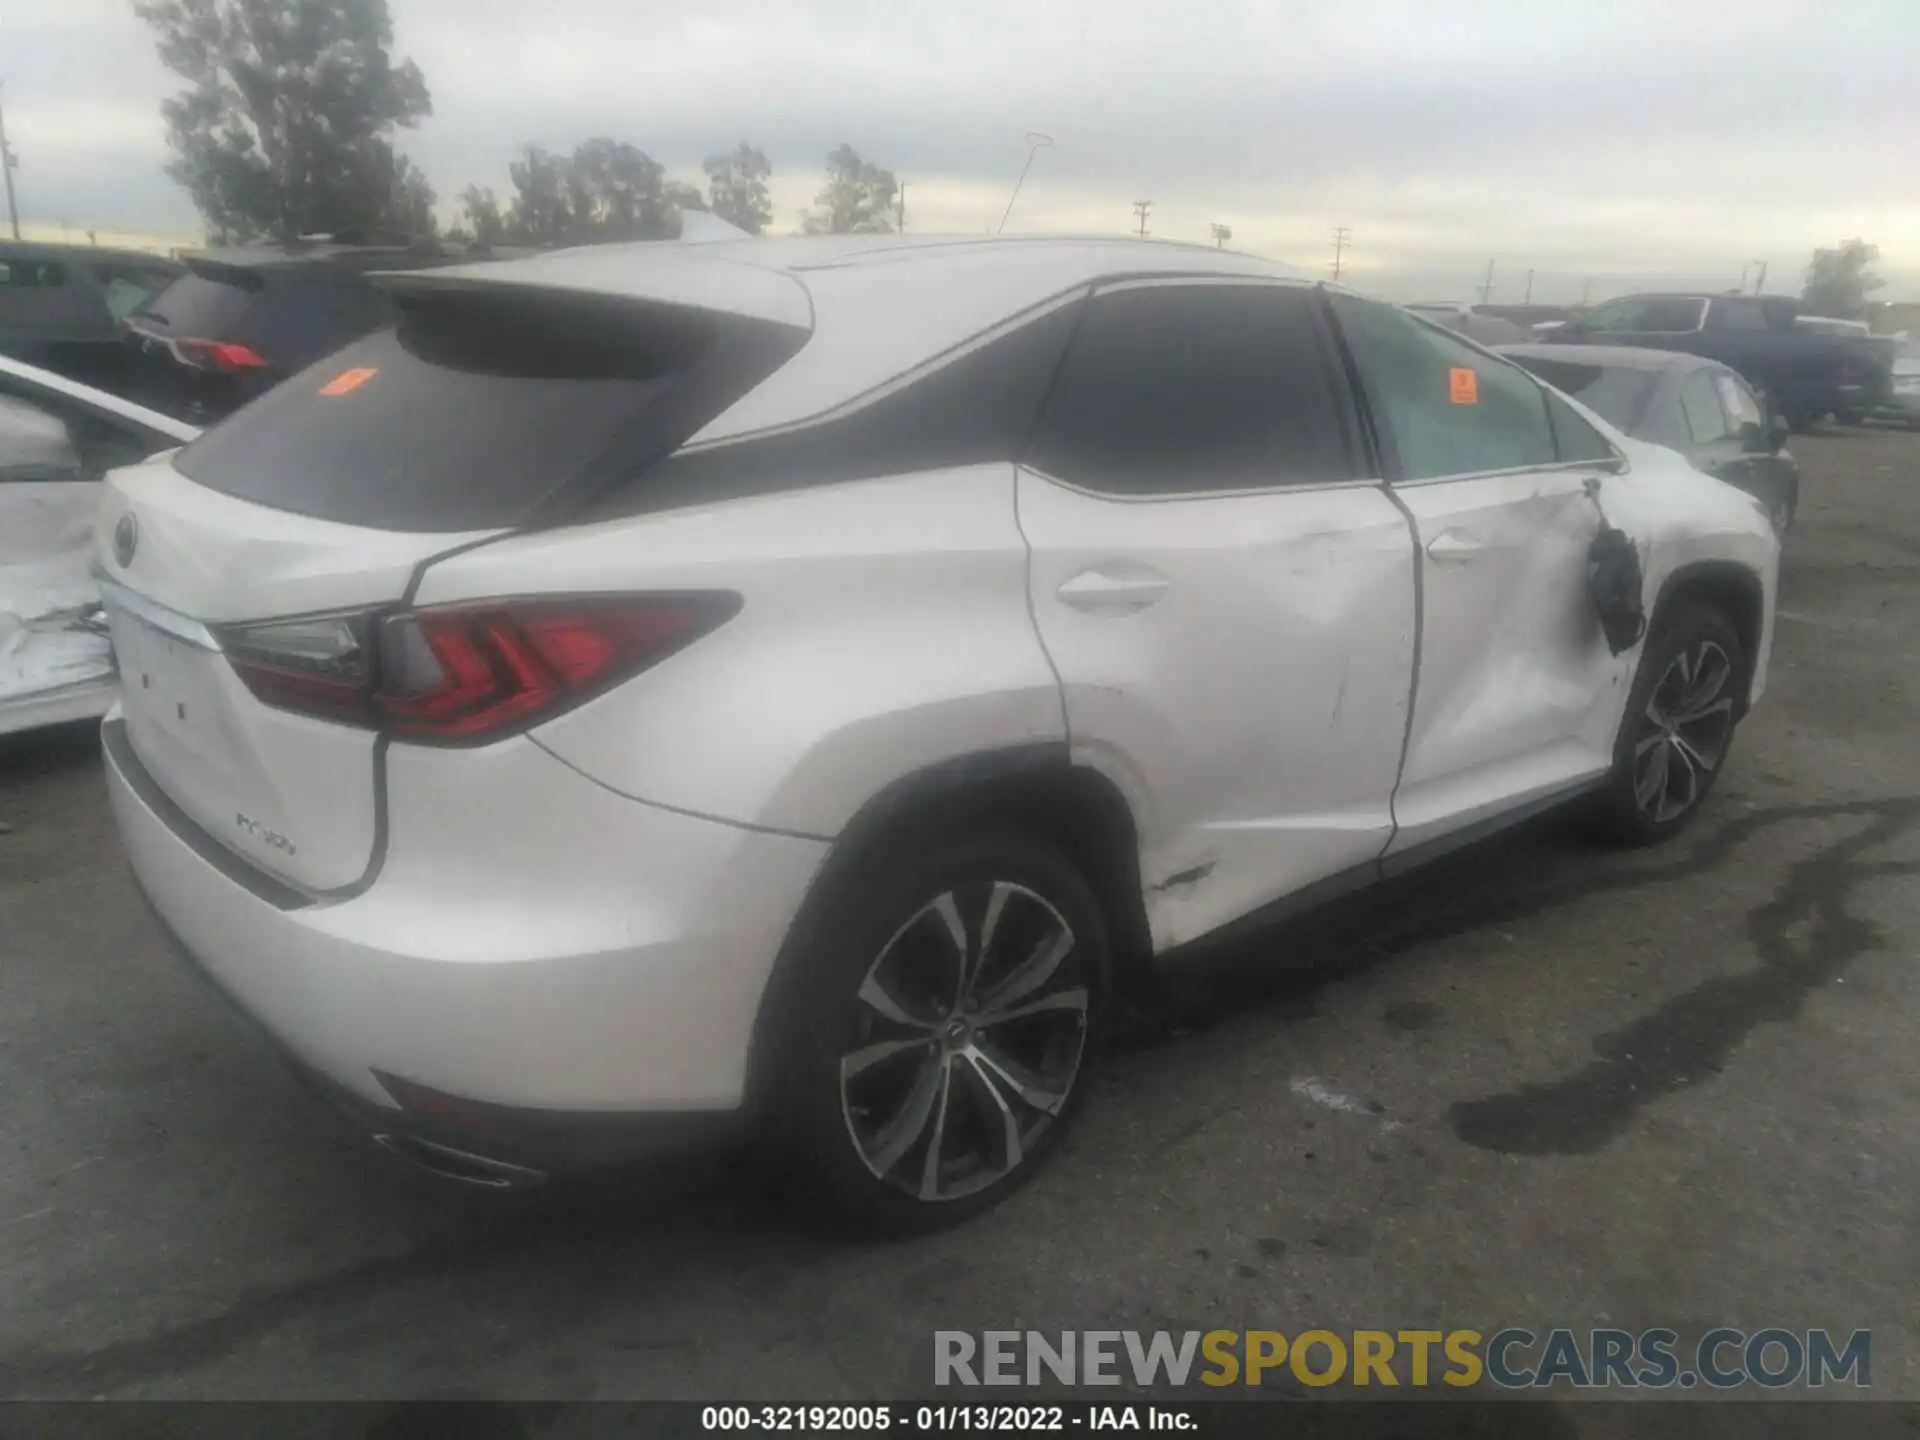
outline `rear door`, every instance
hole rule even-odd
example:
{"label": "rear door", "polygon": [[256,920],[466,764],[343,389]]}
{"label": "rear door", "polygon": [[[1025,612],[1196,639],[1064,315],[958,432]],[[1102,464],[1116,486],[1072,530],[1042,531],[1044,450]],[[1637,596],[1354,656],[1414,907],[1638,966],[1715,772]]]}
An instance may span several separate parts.
{"label": "rear door", "polygon": [[[1421,554],[1421,637],[1416,695],[1394,807],[1397,829],[1389,856],[1561,795],[1607,770],[1619,705],[1618,683],[1632,662],[1611,656],[1586,589],[1587,551],[1603,522],[1586,489],[1620,464],[1610,445],[1568,406],[1511,364],[1389,306],[1337,293],[1332,302],[1387,448],[1394,493],[1416,523]],[[1619,512],[1608,517],[1634,534],[1633,518]]]}
{"label": "rear door", "polygon": [[1070,742],[1077,760],[1110,774],[1134,803],[1150,922],[1159,947],[1195,938],[1280,896],[1373,859],[1391,834],[1390,801],[1410,699],[1416,614],[1410,528],[1365,461],[1317,295],[1304,287],[1253,282],[1149,281],[1107,286],[1091,300],[1018,479],[1018,520],[1031,549],[1031,607],[1062,686]]}
{"label": "rear door", "polygon": [[205,831],[268,871],[314,893],[351,885],[367,870],[379,832],[378,734],[365,699],[374,684],[376,619],[397,605],[428,560],[548,516],[664,454],[766,372],[741,359],[742,336],[704,312],[494,286],[414,296],[399,327],[370,336],[291,379],[171,458],[115,473],[102,506],[96,557],[121,667],[127,739],[155,782]]}

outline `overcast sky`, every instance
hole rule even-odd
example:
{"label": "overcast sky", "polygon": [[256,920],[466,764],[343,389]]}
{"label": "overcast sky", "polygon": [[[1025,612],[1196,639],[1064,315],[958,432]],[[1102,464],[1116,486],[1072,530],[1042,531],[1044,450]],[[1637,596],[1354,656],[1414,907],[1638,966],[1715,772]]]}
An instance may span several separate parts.
{"label": "overcast sky", "polygon": [[[443,211],[470,180],[507,192],[507,160],[525,142],[563,150],[595,134],[629,140],[690,179],[703,156],[745,138],[762,145],[774,165],[775,231],[791,230],[819,183],[823,154],[843,140],[906,180],[909,230],[981,232],[996,224],[1024,160],[1026,131],[1050,134],[1007,229],[1127,231],[1135,199],[1152,198],[1149,233],[1205,241],[1215,220],[1232,226],[1235,247],[1324,271],[1337,225],[1353,232],[1347,279],[1404,298],[1469,299],[1494,260],[1494,300],[1519,300],[1531,268],[1535,300],[1572,300],[1657,283],[1735,285],[1749,261],[1768,262],[1767,289],[1797,289],[1810,249],[1857,233],[1881,245],[1889,298],[1920,298],[1920,0],[1642,4],[1577,0],[1183,0],[893,0],[700,0],[393,0],[398,54],[418,61],[432,90],[434,117],[399,141],[440,191]],[[186,237],[199,232],[192,205],[161,171],[167,154],[157,103],[175,86],[127,0],[0,0],[0,88],[26,222]]]}

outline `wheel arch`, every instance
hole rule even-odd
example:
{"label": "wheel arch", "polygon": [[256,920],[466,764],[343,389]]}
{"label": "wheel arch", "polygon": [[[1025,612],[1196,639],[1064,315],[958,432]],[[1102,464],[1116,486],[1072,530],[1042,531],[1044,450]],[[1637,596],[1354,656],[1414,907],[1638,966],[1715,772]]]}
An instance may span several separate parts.
{"label": "wheel arch", "polygon": [[1734,628],[1743,648],[1743,666],[1736,718],[1743,718],[1749,705],[1751,684],[1765,626],[1765,587],[1760,574],[1749,566],[1734,560],[1705,560],[1684,565],[1666,577],[1658,592],[1649,627],[1649,635],[1659,628],[1677,604],[1690,602],[1711,607],[1725,615]]}
{"label": "wheel arch", "polygon": [[1139,843],[1134,814],[1118,786],[1098,769],[1074,763],[1064,740],[1002,747],[951,757],[896,779],[870,797],[841,832],[812,883],[775,962],[754,1024],[746,1088],[748,1106],[763,1111],[778,1071],[783,1017],[790,1013],[806,954],[836,889],[880,848],[914,843],[915,838],[967,826],[1007,822],[1057,845],[1078,868],[1099,899],[1108,926],[1114,984],[1120,994],[1148,974],[1152,950],[1139,867]]}

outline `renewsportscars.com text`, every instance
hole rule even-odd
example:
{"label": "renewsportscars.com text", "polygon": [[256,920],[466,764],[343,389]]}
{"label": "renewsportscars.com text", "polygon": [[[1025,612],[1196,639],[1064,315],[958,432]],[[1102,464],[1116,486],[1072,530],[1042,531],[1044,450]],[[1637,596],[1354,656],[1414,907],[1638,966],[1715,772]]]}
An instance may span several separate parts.
{"label": "renewsportscars.com text", "polygon": [[1687,1347],[1674,1329],[1523,1330],[1307,1330],[1290,1335],[1276,1331],[935,1331],[933,1380],[940,1386],[1101,1385],[1251,1387],[1286,1377],[1306,1386],[1458,1387],[1680,1389],[1849,1385],[1871,1387],[1871,1332],[1857,1329],[1839,1340],[1825,1330],[1770,1327],[1751,1331],[1723,1328],[1708,1331]]}

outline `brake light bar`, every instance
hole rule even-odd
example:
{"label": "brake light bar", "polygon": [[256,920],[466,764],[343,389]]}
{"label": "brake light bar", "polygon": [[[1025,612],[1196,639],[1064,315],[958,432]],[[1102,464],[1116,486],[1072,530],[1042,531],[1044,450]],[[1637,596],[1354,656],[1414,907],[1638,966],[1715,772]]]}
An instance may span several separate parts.
{"label": "brake light bar", "polygon": [[452,746],[487,743],[546,720],[658,663],[721,625],[739,610],[740,597],[727,591],[666,594],[538,598],[433,607],[384,616],[367,611],[228,628],[221,637],[231,665],[257,699],[276,708],[389,733],[397,740]]}

